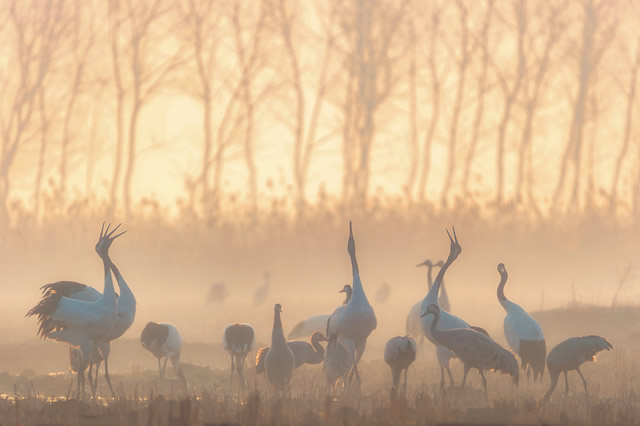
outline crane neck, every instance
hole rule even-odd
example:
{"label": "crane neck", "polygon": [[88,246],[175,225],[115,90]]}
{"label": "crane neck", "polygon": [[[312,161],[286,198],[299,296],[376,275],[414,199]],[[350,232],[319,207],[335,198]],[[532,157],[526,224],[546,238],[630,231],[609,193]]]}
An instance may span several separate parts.
{"label": "crane neck", "polygon": [[432,275],[433,265],[427,265],[428,271],[427,271],[428,289],[432,289],[431,288],[433,284],[433,279]]}
{"label": "crane neck", "polygon": [[508,274],[505,270],[504,272],[500,272],[501,278],[500,282],[497,289],[497,296],[499,301],[504,305],[503,301],[504,302],[508,301],[504,293],[504,288],[506,284],[508,278]]}
{"label": "crane neck", "polygon": [[437,328],[440,318],[440,311],[437,311],[433,313],[434,317],[433,322],[432,320],[430,328],[431,334],[437,340],[438,339],[434,336],[440,332]]}
{"label": "crane neck", "polygon": [[434,283],[428,292],[426,297],[429,303],[437,304],[441,285],[443,281],[443,278],[449,266],[453,263],[453,259],[449,256],[444,264],[439,271],[437,275]]}
{"label": "crane neck", "polygon": [[111,261],[111,268],[116,278],[119,287],[120,293],[120,297],[118,301],[119,305],[132,306],[135,308],[136,302],[135,296],[126,282],[123,277],[116,265]]}
{"label": "crane neck", "polygon": [[325,351],[324,347],[320,344],[319,339],[323,336],[315,335],[315,333],[311,340],[312,346],[316,354],[317,354],[323,358],[324,358]]}
{"label": "crane neck", "polygon": [[104,267],[105,278],[103,292],[103,297],[107,297],[107,298],[115,300],[116,296],[113,281],[111,274],[111,267],[112,263],[107,253],[102,259]]}
{"label": "crane neck", "polygon": [[271,346],[272,348],[286,346],[287,344],[286,338],[285,338],[281,319],[281,315],[279,311],[275,311],[274,317],[274,321],[272,333],[272,341]]}

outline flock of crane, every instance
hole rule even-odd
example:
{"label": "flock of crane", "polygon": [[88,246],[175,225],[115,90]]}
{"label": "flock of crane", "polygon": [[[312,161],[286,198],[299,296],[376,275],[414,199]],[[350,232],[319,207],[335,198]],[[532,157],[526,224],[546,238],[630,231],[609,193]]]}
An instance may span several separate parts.
{"label": "flock of crane", "polygon": [[[568,393],[567,371],[574,370],[580,375],[588,398],[588,386],[579,366],[587,361],[594,361],[598,352],[614,348],[606,339],[598,336],[571,337],[556,346],[547,354],[543,332],[536,320],[503,294],[508,275],[504,264],[497,265],[500,279],[497,291],[498,300],[505,310],[504,333],[511,350],[503,348],[482,328],[470,324],[449,312],[450,304],[443,281],[446,272],[462,251],[454,228],[452,237],[449,231],[450,251],[446,261],[433,262],[428,260],[418,265],[427,267],[429,289],[426,297],[411,308],[407,320],[407,335],[392,337],[385,346],[384,357],[392,372],[391,399],[397,398],[401,375],[404,370],[404,392],[406,396],[407,370],[415,360],[418,348],[415,337],[422,343],[425,336],[434,345],[441,372],[441,388],[445,387],[445,369],[452,386],[455,382],[450,370],[450,360],[457,357],[464,365],[463,388],[470,369],[478,369],[488,402],[488,395],[485,371],[499,371],[510,375],[517,387],[520,367],[536,380],[542,380],[546,361],[552,384],[542,400],[547,401],[557,385],[560,373],[564,373]],[[133,323],[136,310],[135,296],[108,254],[114,240],[125,232],[116,233],[120,225],[111,230],[103,225],[95,249],[104,264],[104,287],[102,293],[87,285],[69,281],[61,281],[43,286],[41,301],[26,314],[37,317],[39,336],[68,344],[70,349],[70,367],[77,375],[78,396],[85,397],[85,371],[94,397],[96,393],[100,365],[104,361],[104,377],[115,399],[108,366],[111,342],[124,334]],[[328,388],[335,390],[336,385],[348,386],[360,383],[358,364],[365,350],[368,337],[377,328],[377,318],[367,298],[360,276],[352,227],[350,222],[348,245],[352,268],[353,282],[342,289],[346,296],[344,302],[330,314],[314,316],[295,326],[287,339],[284,333],[281,316],[283,311],[280,304],[275,304],[271,346],[258,349],[256,360],[256,373],[264,373],[271,387],[278,392],[287,392],[295,369],[304,364],[323,364],[323,372]],[[170,360],[177,374],[187,384],[179,364],[182,342],[180,332],[173,324],[149,322],[141,333],[140,344],[157,358],[160,377],[165,377],[167,361]],[[245,359],[255,346],[255,330],[249,323],[231,323],[223,331],[223,345],[231,357],[230,390],[235,372],[244,388],[246,382],[243,373]],[[441,267],[436,277],[432,282],[433,267]],[[310,342],[292,339],[311,335]],[[115,290],[112,272],[119,286],[119,296]]]}

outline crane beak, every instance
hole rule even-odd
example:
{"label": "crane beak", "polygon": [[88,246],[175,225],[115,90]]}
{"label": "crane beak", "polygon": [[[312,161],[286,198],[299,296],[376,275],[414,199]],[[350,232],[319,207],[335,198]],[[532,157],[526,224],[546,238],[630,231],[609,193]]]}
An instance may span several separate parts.
{"label": "crane beak", "polygon": [[345,290],[343,289],[338,292],[340,293],[345,293]]}

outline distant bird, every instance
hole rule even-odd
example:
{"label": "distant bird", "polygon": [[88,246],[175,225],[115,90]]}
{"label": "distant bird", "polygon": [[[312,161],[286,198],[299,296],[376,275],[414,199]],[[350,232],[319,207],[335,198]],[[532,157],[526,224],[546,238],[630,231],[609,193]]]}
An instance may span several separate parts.
{"label": "distant bird", "polygon": [[225,327],[223,335],[223,347],[231,355],[231,369],[229,387],[231,389],[234,370],[236,371],[240,378],[243,389],[246,384],[243,373],[243,368],[246,357],[253,349],[255,345],[255,333],[254,329],[250,324],[244,323],[232,323]]}
{"label": "distant bird", "polygon": [[285,338],[281,318],[282,309],[280,304],[274,305],[274,318],[271,342],[271,346],[265,357],[265,371],[268,380],[273,389],[279,392],[283,392],[287,389],[294,372],[295,366],[295,360],[294,355]]}
{"label": "distant bird", "polygon": [[348,252],[351,259],[353,279],[353,295],[348,303],[337,308],[329,318],[327,326],[327,338],[332,341],[340,337],[351,356],[353,361],[353,366],[351,370],[349,380],[355,375],[358,381],[360,380],[357,365],[363,354],[366,346],[367,338],[377,326],[377,320],[374,311],[367,298],[360,278],[356,255],[355,242],[350,221],[349,228]]}
{"label": "distant bird", "polygon": [[497,291],[497,296],[499,301],[507,313],[504,320],[504,330],[505,336],[511,348],[521,359],[521,369],[527,371],[527,377],[533,369],[534,381],[536,381],[539,375],[542,380],[546,355],[546,345],[542,329],[535,319],[517,304],[507,299],[504,294],[504,287],[508,278],[508,274],[504,265],[500,263],[497,268],[501,278]]}
{"label": "distant bird", "polygon": [[390,367],[392,371],[392,378],[391,399],[394,400],[397,398],[397,392],[402,371],[405,370],[404,383],[404,394],[406,398],[407,375],[409,366],[416,360],[417,346],[416,341],[408,335],[404,336],[398,336],[394,337],[388,341],[385,347],[384,357],[385,361]]}
{"label": "distant bird", "polygon": [[[167,360],[171,360],[172,365],[178,376],[182,376],[182,372],[179,368],[179,363],[182,346],[182,338],[180,332],[173,324],[167,323],[162,323],[148,322],[142,331],[140,339],[142,346],[157,358],[160,378],[165,379]],[[165,358],[164,363],[161,367],[161,358]]]}
{"label": "distant bird", "polygon": [[207,294],[207,301],[214,303],[223,303],[226,298],[229,294],[227,290],[224,282],[218,282],[211,285]]}
{"label": "distant bird", "polygon": [[474,367],[480,372],[487,401],[488,396],[486,379],[483,370],[501,371],[512,376],[515,384],[518,385],[519,373],[517,361],[513,353],[505,349],[488,336],[478,331],[467,328],[440,330],[439,325],[441,311],[436,304],[429,304],[423,316],[433,315],[433,319],[430,326],[432,336],[438,343],[454,352],[464,365],[464,373],[462,387],[464,387],[469,370]]}
{"label": "distant bird", "polygon": [[339,381],[344,385],[348,374],[353,365],[353,361],[351,355],[344,345],[341,342],[341,338],[328,343],[323,364],[323,373],[328,387],[334,392],[336,385]]}
{"label": "distant bird", "polygon": [[[108,251],[113,241],[122,234],[113,235],[119,226],[114,229],[109,233],[109,225],[105,232],[103,223],[99,239],[95,249],[103,261],[105,281],[103,291],[97,300],[88,301],[69,298],[54,289],[44,289],[42,300],[25,315],[29,316],[37,315],[39,327],[38,333],[41,337],[67,343],[71,346],[79,349],[81,362],[78,363],[78,392],[85,396],[84,372],[98,348],[103,349],[103,346],[98,346],[98,342],[107,341],[117,319],[117,298],[111,274],[111,269],[115,268],[109,256]],[[109,358],[107,353],[104,359]]]}
{"label": "distant bird", "polygon": [[385,281],[378,289],[376,293],[376,302],[383,304],[387,302],[390,296],[391,290],[391,288],[389,284]]}
{"label": "distant bird", "polygon": [[[450,302],[446,288],[444,280],[442,280],[438,301],[439,307],[443,310],[450,312],[451,308]],[[435,267],[440,267],[440,268],[444,265],[444,261],[440,260],[435,263],[428,259],[423,262],[417,265],[417,267],[424,266],[428,267],[427,277],[428,283],[428,290],[430,290],[432,286],[433,282],[432,277],[432,269]]]}
{"label": "distant bird", "polygon": [[[326,332],[327,324],[330,314],[321,314],[306,319],[298,323],[291,331],[288,336],[289,340],[297,339],[310,336],[317,331],[324,333]],[[343,303],[344,304],[348,303],[351,297],[352,291],[351,285],[347,284],[338,292],[347,294]]]}
{"label": "distant bird", "polygon": [[596,354],[604,350],[610,350],[614,348],[607,339],[602,337],[592,335],[590,336],[576,337],[570,338],[556,345],[549,353],[547,359],[547,365],[551,379],[551,384],[549,389],[544,396],[543,401],[547,401],[555,389],[558,381],[560,372],[564,373],[566,388],[566,396],[569,390],[567,372],[573,370],[577,371],[583,382],[586,396],[588,399],[588,390],[587,383],[580,370],[580,365],[589,361],[596,362]]}
{"label": "distant bird", "polygon": [[262,304],[267,298],[269,294],[271,282],[270,281],[270,275],[271,275],[269,271],[264,271],[264,281],[263,285],[257,288],[254,293],[254,304],[257,306]]}
{"label": "distant bird", "polygon": [[[416,338],[421,352],[423,349],[425,336],[422,330],[421,317],[423,299],[421,299],[413,305],[410,310],[406,322],[406,332]],[[427,266],[427,276],[428,290],[430,290],[433,284],[432,273],[433,266],[441,266],[445,263],[441,260],[434,264],[429,258],[416,266],[418,267],[423,266]],[[444,286],[442,286],[443,293],[439,297],[439,303],[443,302]],[[448,311],[449,309],[443,307],[444,310]],[[448,303],[448,297],[447,299],[447,305]]]}
{"label": "distant bird", "polygon": [[[288,342],[288,346],[292,351],[294,356],[296,369],[305,364],[313,365],[322,363],[324,359],[325,351],[324,347],[319,343],[323,341],[327,341],[326,337],[320,332],[315,331],[311,337],[311,343],[297,340]],[[269,347],[260,348],[256,356],[256,374],[260,374],[264,372],[265,368],[265,359],[269,351]]]}
{"label": "distant bird", "polygon": [[[446,261],[440,270],[433,285],[431,287],[422,302],[421,311],[421,320],[422,330],[424,334],[436,347],[436,352],[437,358],[441,371],[441,387],[444,387],[445,383],[444,371],[447,371],[452,386],[454,382],[450,369],[450,359],[456,356],[455,353],[450,350],[436,341],[431,334],[431,324],[433,320],[433,316],[425,316],[424,313],[428,305],[433,304],[438,306],[439,292],[444,275],[448,268],[457,258],[461,252],[461,247],[458,242],[457,236],[454,227],[453,230],[454,238],[447,232],[450,242],[450,252]],[[478,327],[473,327],[460,318],[441,309],[440,320],[440,328],[444,330],[452,329],[469,328],[488,335],[485,330]]]}

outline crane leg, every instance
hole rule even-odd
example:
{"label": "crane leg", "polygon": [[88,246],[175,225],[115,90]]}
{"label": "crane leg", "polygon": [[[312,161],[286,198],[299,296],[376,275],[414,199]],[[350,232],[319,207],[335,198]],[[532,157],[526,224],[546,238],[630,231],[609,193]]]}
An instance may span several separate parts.
{"label": "crane leg", "polygon": [[159,374],[161,381],[163,377],[162,376],[162,371],[160,358],[161,357],[157,358],[158,364]]}
{"label": "crane leg", "polygon": [[487,386],[487,382],[484,374],[482,370],[478,370],[482,378],[483,387],[485,392],[485,396],[487,404],[488,405],[489,405],[488,394]]}
{"label": "crane leg", "polygon": [[444,389],[445,385],[444,367],[442,366],[440,366],[441,376],[441,380],[440,384],[442,389]]}
{"label": "crane leg", "polygon": [[471,368],[466,365],[464,367],[464,373],[462,382],[461,387],[462,388],[464,388],[466,382],[466,378],[468,373],[470,369]]}
{"label": "crane leg", "polygon": [[450,385],[453,386],[455,385],[455,382],[450,369],[449,367],[446,368],[450,381]]}
{"label": "crane leg", "polygon": [[543,397],[543,403],[547,401],[550,397],[554,390],[557,385],[559,376],[559,370],[558,372],[554,371],[550,371],[551,384],[550,387]]}
{"label": "crane leg", "polygon": [[[88,378],[92,394],[92,395],[95,399],[96,394],[96,390],[94,386],[93,379],[93,362],[89,362],[89,368],[87,374],[87,378]],[[96,374],[97,376],[97,371]]]}
{"label": "crane leg", "polygon": [[567,371],[565,369],[564,374],[566,387],[565,388],[565,398],[567,397],[569,392],[568,375]]}
{"label": "crane leg", "polygon": [[[116,399],[116,395],[114,391],[111,383],[110,378],[108,367],[108,361],[106,357],[105,356],[104,363],[105,375],[105,379],[107,382],[113,398]],[[96,379],[96,384],[97,382],[97,377]],[[96,370],[96,374],[97,376],[97,372]]]}
{"label": "crane leg", "polygon": [[234,357],[235,356],[231,355],[231,370],[229,384],[229,393],[231,390],[232,386],[232,382],[234,370],[235,369],[234,362]]}
{"label": "crane leg", "polygon": [[403,389],[404,397],[406,400],[406,395],[407,381],[408,367],[406,370],[405,368],[404,384]]}
{"label": "crane leg", "polygon": [[165,360],[163,364],[162,371],[162,377],[164,380],[164,378],[166,374],[166,368],[168,359],[165,355]]}
{"label": "crane leg", "polygon": [[579,368],[579,366],[576,370],[580,376],[583,382],[585,393],[588,402],[589,397],[588,388],[586,380],[583,376]]}
{"label": "crane leg", "polygon": [[97,393],[98,385],[99,372],[100,366],[102,361],[98,361],[95,363],[96,365],[94,388],[96,391]]}

